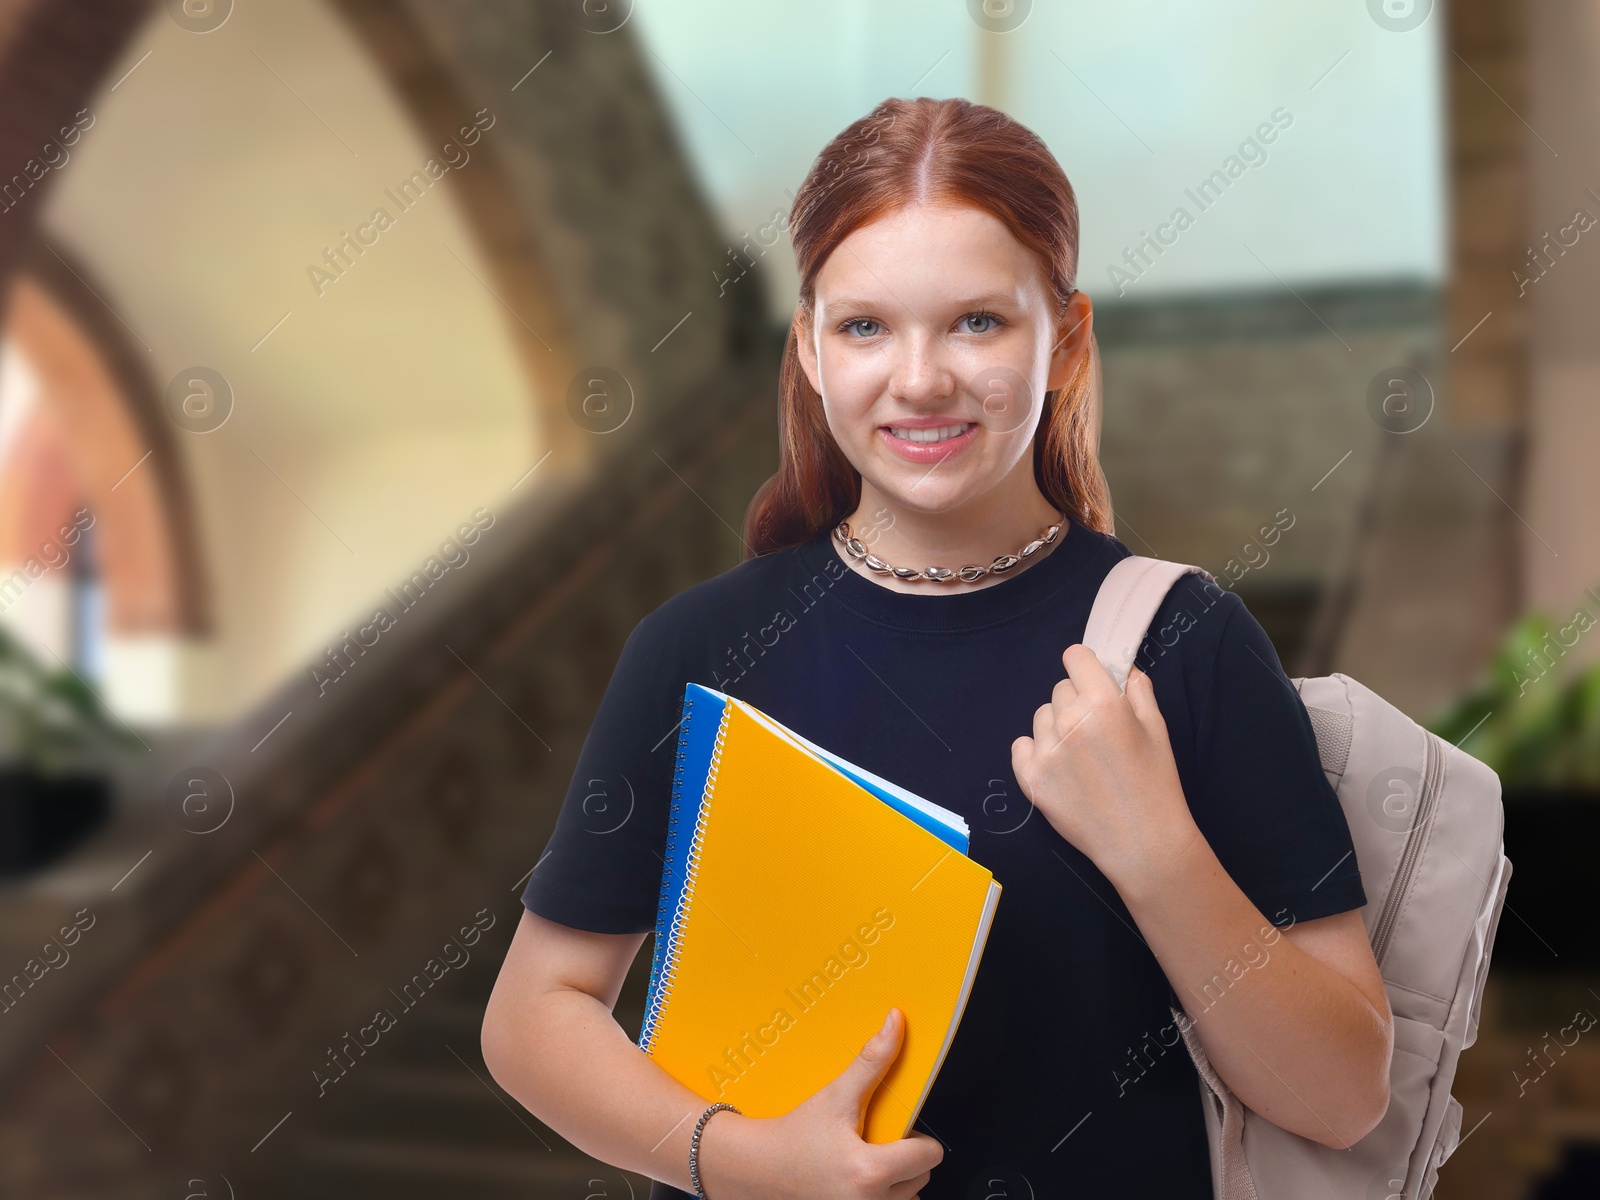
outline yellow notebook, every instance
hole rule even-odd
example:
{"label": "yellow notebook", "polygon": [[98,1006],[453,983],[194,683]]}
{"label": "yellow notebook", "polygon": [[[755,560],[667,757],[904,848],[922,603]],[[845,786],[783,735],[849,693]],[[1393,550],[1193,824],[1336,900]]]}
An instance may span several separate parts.
{"label": "yellow notebook", "polygon": [[781,1116],[839,1075],[897,1005],[907,1018],[902,1049],[868,1106],[863,1136],[869,1143],[893,1141],[909,1133],[957,1031],[1002,889],[989,870],[967,856],[967,827],[960,817],[816,746],[745,702],[697,684],[686,685],[647,1010],[638,1045],[670,1074],[709,1102],[726,1101],[752,1117]]}

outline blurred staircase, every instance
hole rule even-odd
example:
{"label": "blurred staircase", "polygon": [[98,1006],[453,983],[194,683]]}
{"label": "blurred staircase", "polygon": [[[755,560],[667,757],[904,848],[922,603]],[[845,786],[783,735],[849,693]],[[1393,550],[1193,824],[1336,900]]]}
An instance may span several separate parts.
{"label": "blurred staircase", "polygon": [[[484,572],[434,610],[383,636],[385,652],[319,701],[299,679],[214,742],[160,748],[164,762],[116,824],[68,866],[0,900],[0,953],[15,961],[83,904],[96,918],[65,970],[49,975],[0,1024],[0,1195],[131,1200],[173,1196],[641,1196],[649,1187],[579,1153],[504,1095],[483,1066],[478,1038],[484,1004],[521,911],[520,888],[550,833],[580,748],[623,641],[640,618],[669,596],[740,561],[743,507],[776,466],[775,342],[769,340],[631,443],[620,442],[590,480],[550,479],[548,492],[496,524],[474,550]],[[215,768],[233,784],[232,817],[203,837],[166,818],[164,784],[186,764]],[[477,913],[494,922],[465,963],[404,1010],[393,994]],[[397,1022],[321,1097],[314,1072],[383,1006]],[[648,942],[618,1002],[618,1019],[636,1035],[649,968]],[[253,749],[288,709],[307,713]]]}
{"label": "blurred staircase", "polygon": [[[591,1162],[505,1097],[484,1070],[477,1044],[483,1003],[520,913],[520,887],[544,846],[620,647],[639,619],[672,595],[741,561],[743,512],[776,465],[778,345],[758,275],[724,298],[711,271],[727,257],[726,239],[680,146],[634,23],[607,31],[568,4],[519,0],[336,0],[335,7],[430,143],[486,105],[499,123],[454,194],[473,227],[521,353],[547,456],[491,505],[496,521],[473,549],[471,572],[453,572],[324,695],[302,670],[228,730],[146,734],[153,751],[128,767],[115,824],[60,869],[0,893],[0,978],[10,978],[75,911],[95,918],[65,966],[42,975],[0,1017],[0,1195],[45,1200],[293,1196],[640,1195],[639,1182]],[[91,100],[140,20],[168,20],[150,0],[76,8],[19,0],[0,15],[0,52],[36,65],[11,81],[45,79],[31,98],[70,110]],[[357,1029],[478,912],[496,920],[462,970],[448,973],[324,1097],[314,1080],[333,1040]],[[215,773],[227,819],[206,830],[186,821],[171,800],[200,768]],[[0,230],[0,288],[30,250],[36,202]],[[620,406],[597,415],[584,403],[601,371]],[[644,977],[635,972],[618,1010],[642,1002]],[[14,108],[49,125],[23,92]],[[19,124],[8,146],[39,143]]]}
{"label": "blurred staircase", "polygon": [[[255,1178],[235,1180],[247,1194],[330,1200],[369,1196],[401,1200],[470,1196],[490,1200],[533,1197],[646,1197],[651,1183],[647,1178],[618,1171],[579,1152],[504,1095],[490,1077],[479,1052],[479,1028],[503,947],[498,941],[492,953],[475,955],[468,971],[453,974],[412,1010],[398,1014],[398,1025],[343,1079],[330,1089],[314,1135],[295,1143],[268,1171]],[[630,1034],[637,1034],[648,971],[648,942],[626,986],[616,1014]]]}

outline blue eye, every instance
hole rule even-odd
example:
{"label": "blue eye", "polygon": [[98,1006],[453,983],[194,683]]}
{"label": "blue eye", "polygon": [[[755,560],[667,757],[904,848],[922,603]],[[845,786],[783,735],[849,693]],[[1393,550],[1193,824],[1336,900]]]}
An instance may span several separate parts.
{"label": "blue eye", "polygon": [[[844,322],[840,327],[841,332],[854,329],[858,330],[861,325],[878,326],[880,323],[873,319],[867,318],[857,318]],[[872,333],[865,333],[863,337],[871,337]]]}
{"label": "blue eye", "polygon": [[[872,318],[853,318],[842,323],[838,328],[839,332],[846,333],[853,331],[858,335],[858,340],[865,340],[874,337],[883,331],[882,323]],[[989,322],[984,328],[968,328],[966,332],[979,335],[988,333],[1005,324],[1005,320],[992,312],[980,311],[969,314],[962,318],[958,325],[963,322]]]}

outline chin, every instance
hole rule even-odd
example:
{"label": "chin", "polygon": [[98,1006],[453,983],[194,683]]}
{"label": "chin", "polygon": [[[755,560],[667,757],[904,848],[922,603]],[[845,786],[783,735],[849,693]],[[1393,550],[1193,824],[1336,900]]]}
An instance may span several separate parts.
{"label": "chin", "polygon": [[941,486],[935,491],[931,480],[918,487],[918,476],[914,474],[909,476],[898,475],[891,480],[881,478],[869,480],[863,475],[864,482],[870,482],[882,499],[905,511],[928,515],[935,515],[956,510],[971,500],[976,493],[964,486],[951,490],[949,479],[941,481]]}

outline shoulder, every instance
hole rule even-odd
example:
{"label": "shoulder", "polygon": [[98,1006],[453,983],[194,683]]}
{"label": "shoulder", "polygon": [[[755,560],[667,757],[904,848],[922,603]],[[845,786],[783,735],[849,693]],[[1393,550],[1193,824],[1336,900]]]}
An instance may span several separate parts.
{"label": "shoulder", "polygon": [[1282,670],[1272,642],[1239,595],[1208,576],[1189,572],[1175,581],[1160,602],[1135,657],[1136,665],[1149,676],[1170,724],[1180,724],[1194,744],[1203,744],[1219,706],[1246,689],[1293,689]]}
{"label": "shoulder", "polygon": [[1182,662],[1210,661],[1226,641],[1259,626],[1241,598],[1214,580],[1191,572],[1177,580],[1162,601],[1150,626],[1151,653],[1163,654],[1174,649]]}
{"label": "shoulder", "polygon": [[[1148,675],[1159,663],[1166,671],[1187,664],[1209,668],[1226,638],[1235,637],[1250,625],[1260,629],[1239,596],[1209,576],[1191,572],[1176,580],[1157,607],[1136,661]],[[1091,593],[1097,593],[1112,569],[1135,552],[1114,535],[1075,525],[1071,536],[1081,538],[1090,548],[1080,556]]]}
{"label": "shoulder", "polygon": [[[1083,524],[1074,518],[1067,536],[1078,544],[1073,551],[1096,587],[1118,562],[1132,555],[1133,551],[1112,533],[1101,532]],[[1064,543],[1056,552],[1066,547]]]}

